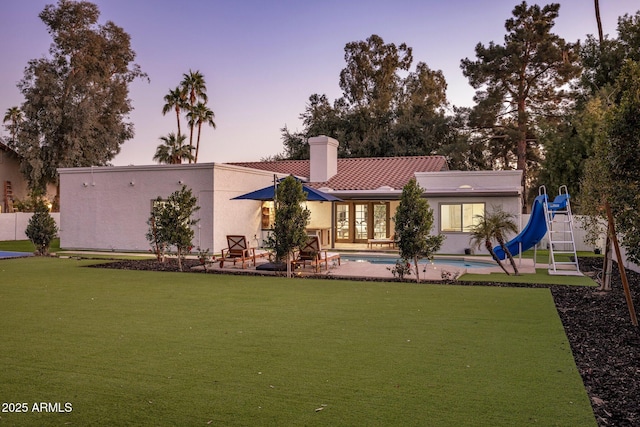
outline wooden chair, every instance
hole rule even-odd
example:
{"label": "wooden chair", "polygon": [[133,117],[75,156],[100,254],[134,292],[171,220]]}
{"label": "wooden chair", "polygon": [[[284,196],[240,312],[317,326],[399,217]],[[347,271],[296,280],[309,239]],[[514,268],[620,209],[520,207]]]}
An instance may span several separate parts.
{"label": "wooden chair", "polygon": [[294,264],[302,264],[303,268],[308,263],[313,266],[316,272],[319,272],[323,263],[325,265],[325,269],[328,270],[328,262],[332,260],[337,260],[339,266],[340,264],[340,254],[331,252],[321,249],[319,239],[317,235],[309,235],[307,241],[299,250]]}
{"label": "wooden chair", "polygon": [[243,269],[246,268],[246,264],[252,262],[255,267],[256,263],[256,255],[255,248],[248,247],[246,236],[236,235],[226,235],[228,247],[222,250],[220,262],[220,268],[224,267],[225,260],[233,260],[234,267],[239,260]]}

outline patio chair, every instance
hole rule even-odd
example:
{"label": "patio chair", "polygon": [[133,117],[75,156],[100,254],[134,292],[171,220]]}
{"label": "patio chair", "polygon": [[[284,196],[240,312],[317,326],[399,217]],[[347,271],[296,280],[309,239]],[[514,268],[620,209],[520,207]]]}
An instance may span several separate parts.
{"label": "patio chair", "polygon": [[225,260],[232,260],[235,267],[236,262],[240,261],[243,269],[252,262],[255,267],[256,263],[256,258],[265,256],[267,252],[265,251],[261,251],[257,252],[255,248],[249,247],[245,236],[239,235],[226,235],[228,247],[222,250],[220,261],[220,268],[224,267]]}
{"label": "patio chair", "polygon": [[294,263],[305,267],[308,263],[313,266],[316,272],[319,272],[323,263],[326,269],[327,271],[329,267],[328,263],[333,260],[337,260],[339,266],[340,264],[340,254],[331,252],[321,249],[318,235],[309,235],[307,241],[299,250],[296,259]]}

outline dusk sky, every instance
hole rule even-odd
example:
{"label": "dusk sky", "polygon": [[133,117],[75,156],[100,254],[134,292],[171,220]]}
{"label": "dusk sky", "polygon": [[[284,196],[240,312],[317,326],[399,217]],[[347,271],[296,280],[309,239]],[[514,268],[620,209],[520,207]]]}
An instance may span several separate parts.
{"label": "dusk sky", "polygon": [[[403,0],[387,1],[369,0],[279,1],[221,0],[95,0],[101,12],[100,24],[110,20],[130,34],[136,61],[149,76],[150,82],[138,80],[129,87],[134,109],[129,119],[135,125],[135,137],[124,144],[121,152],[112,163],[116,165],[150,164],[160,137],[176,131],[175,115],[162,116],[163,97],[178,84],[189,70],[198,70],[205,76],[210,108],[214,111],[217,129],[203,129],[199,162],[255,161],[282,152],[281,129],[285,125],[292,131],[302,130],[299,117],[312,93],[326,94],[331,101],[341,96],[339,74],[344,65],[344,47],[347,42],[363,40],[376,33],[387,43],[405,43],[413,48],[412,72],[417,62],[425,62],[431,69],[442,70],[448,84],[448,100],[451,105],[471,106],[474,91],[460,70],[460,60],[466,57],[473,58],[476,43],[504,43],[504,22],[510,17],[517,0]],[[0,38],[2,42],[0,68],[0,109],[3,115],[7,108],[20,105],[24,99],[16,87],[29,60],[48,55],[51,39],[38,15],[51,0],[0,0]],[[593,0],[561,0],[560,14],[553,31],[568,41],[584,40],[587,34],[597,34]],[[640,8],[639,0],[600,0],[601,15],[605,34],[615,37],[618,16],[633,14]]]}

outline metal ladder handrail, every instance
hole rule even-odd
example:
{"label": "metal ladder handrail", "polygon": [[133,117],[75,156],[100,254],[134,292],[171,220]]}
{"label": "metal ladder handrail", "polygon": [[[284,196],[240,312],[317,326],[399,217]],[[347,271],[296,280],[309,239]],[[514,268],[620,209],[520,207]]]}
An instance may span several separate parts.
{"label": "metal ladder handrail", "polygon": [[[558,265],[573,265],[575,268],[575,272],[580,273],[579,268],[573,230],[573,218],[570,203],[570,196],[566,184],[559,187],[558,195],[566,195],[566,203],[563,209],[556,209],[550,210],[548,197],[545,197],[543,205],[547,227],[549,247],[549,273],[556,273],[568,270],[558,270]],[[553,224],[559,221],[554,221],[556,218],[556,214],[561,214],[566,215],[566,221],[561,221],[565,224],[568,224],[568,232],[565,226],[564,230],[553,230]],[[556,254],[564,254],[573,256],[573,262],[556,262]],[[564,245],[570,245],[570,250],[556,250],[553,243],[560,243]],[[565,237],[561,240],[554,240],[554,233],[559,233],[568,234],[569,240]],[[546,189],[542,185],[538,193],[543,191],[546,196]]]}

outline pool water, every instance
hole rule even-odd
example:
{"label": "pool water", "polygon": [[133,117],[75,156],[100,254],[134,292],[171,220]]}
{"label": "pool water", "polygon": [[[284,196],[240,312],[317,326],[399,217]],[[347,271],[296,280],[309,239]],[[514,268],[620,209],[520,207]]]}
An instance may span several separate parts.
{"label": "pool water", "polygon": [[0,251],[0,259],[7,258],[25,257],[34,255],[31,253],[25,252],[5,251]]}
{"label": "pool water", "polygon": [[[431,261],[424,259],[419,262],[422,264],[446,265],[464,268],[486,268],[495,266],[494,262],[486,261],[488,262],[466,260],[461,258],[435,258]],[[347,254],[341,254],[341,260],[357,262],[368,262],[374,264],[383,264],[394,265],[398,259],[394,257],[375,256],[369,255]]]}

